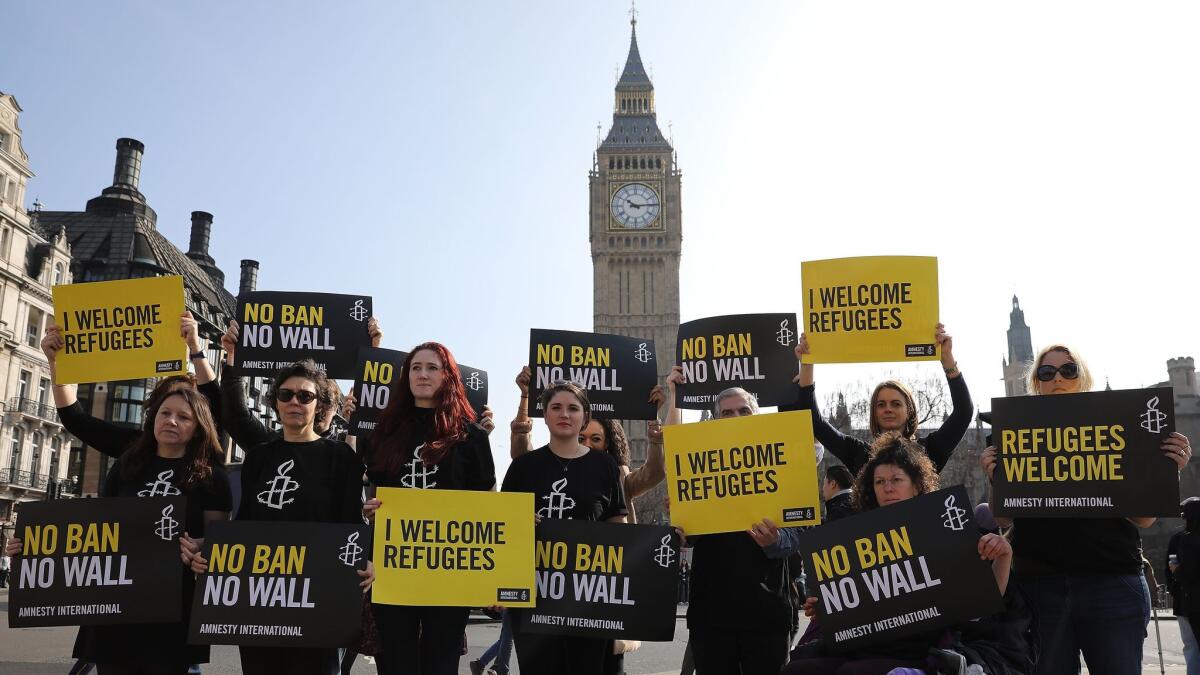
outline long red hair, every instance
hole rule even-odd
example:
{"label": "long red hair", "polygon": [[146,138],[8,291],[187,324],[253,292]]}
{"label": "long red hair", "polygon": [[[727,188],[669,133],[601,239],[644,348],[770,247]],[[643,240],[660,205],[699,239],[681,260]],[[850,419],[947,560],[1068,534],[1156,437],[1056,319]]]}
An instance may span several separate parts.
{"label": "long red hair", "polygon": [[477,418],[466,396],[459,369],[453,356],[445,346],[436,342],[426,342],[415,347],[409,352],[401,372],[401,381],[387,407],[381,414],[371,436],[372,464],[375,469],[388,473],[398,473],[403,465],[412,459],[412,450],[409,446],[411,431],[415,420],[416,405],[408,379],[411,363],[421,350],[433,351],[443,363],[443,383],[435,395],[433,436],[426,441],[422,461],[428,464],[440,463],[451,447],[466,437],[466,425]]}

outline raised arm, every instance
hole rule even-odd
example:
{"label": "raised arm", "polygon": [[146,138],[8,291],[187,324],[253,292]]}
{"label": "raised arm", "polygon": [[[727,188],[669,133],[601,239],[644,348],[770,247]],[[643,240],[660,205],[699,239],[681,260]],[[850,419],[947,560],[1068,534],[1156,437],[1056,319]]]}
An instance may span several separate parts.
{"label": "raised arm", "polygon": [[248,452],[253,448],[275,438],[276,434],[270,431],[263,422],[253,416],[247,408],[246,396],[243,390],[243,378],[232,371],[239,330],[237,322],[231,320],[221,341],[226,354],[226,372],[220,384],[221,392],[221,414],[224,427],[239,447]]}
{"label": "raised arm", "polygon": [[665,479],[666,475],[663,442],[662,426],[656,421],[650,421],[647,427],[647,436],[648,443],[646,460],[642,466],[626,475],[624,481],[626,499],[631,500],[647,492]]}
{"label": "raised arm", "polygon": [[516,416],[510,424],[510,458],[514,459],[532,450],[532,440],[531,436],[533,424],[528,414],[529,394],[529,384],[531,377],[531,370],[525,365],[516,378],[516,383],[520,391],[520,397]]}
{"label": "raised arm", "polygon": [[206,355],[207,341],[199,335],[197,322],[189,311],[185,311],[180,318],[180,333],[187,345],[189,352],[189,359],[195,369],[197,385],[202,385],[216,380],[216,374]]}
{"label": "raised arm", "polygon": [[684,374],[681,366],[675,365],[666,378],[666,413],[662,416],[663,422],[663,426],[682,424],[682,412],[676,407],[676,395],[677,385],[686,383]]}
{"label": "raised arm", "polygon": [[951,394],[952,411],[940,427],[921,441],[936,469],[940,472],[948,462],[951,455],[962,439],[970,425],[974,414],[974,407],[968,388],[954,358],[952,337],[945,332],[943,324],[938,323],[935,333],[935,339],[941,348],[941,363],[947,378]]}
{"label": "raised arm", "polygon": [[[812,380],[812,364],[802,364],[799,374],[793,379],[800,385],[796,404],[781,405],[777,408],[782,412],[802,410],[810,410],[814,436],[823,446],[835,456],[854,474],[869,460],[869,444],[861,439],[844,434],[827,423],[822,417],[815,399],[815,386]],[[810,352],[806,337],[803,332],[794,351],[798,359]]]}
{"label": "raised arm", "polygon": [[108,456],[119,457],[140,435],[140,430],[121,426],[93,417],[78,403],[75,385],[57,385],[56,360],[57,354],[63,345],[60,328],[53,326],[47,326],[41,346],[47,358],[52,382],[52,392],[60,420],[68,431],[89,446]]}

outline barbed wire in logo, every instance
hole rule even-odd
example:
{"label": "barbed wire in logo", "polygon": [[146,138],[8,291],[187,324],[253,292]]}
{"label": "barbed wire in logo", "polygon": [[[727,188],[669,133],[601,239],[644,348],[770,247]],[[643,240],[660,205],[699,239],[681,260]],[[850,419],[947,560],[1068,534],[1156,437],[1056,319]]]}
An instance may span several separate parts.
{"label": "barbed wire in logo", "polygon": [[1160,403],[1159,397],[1156,396],[1147,401],[1147,410],[1140,416],[1141,420],[1140,427],[1151,433],[1156,434],[1161,432],[1165,427],[1164,423],[1168,416],[1156,407]]}
{"label": "barbed wire in logo", "polygon": [[967,512],[955,505],[955,497],[952,495],[945,500],[944,505],[948,508],[942,515],[942,521],[943,527],[957,531],[963,530],[966,522],[965,516]]}
{"label": "barbed wire in logo", "polygon": [[675,561],[675,552],[671,544],[672,535],[668,534],[661,539],[661,545],[655,551],[654,562],[661,567],[666,568],[670,567]]}
{"label": "barbed wire in logo", "polygon": [[415,449],[412,461],[407,465],[408,473],[401,476],[401,482],[403,487],[419,489],[429,489],[437,486],[437,482],[429,479],[439,471],[438,465],[428,466],[420,459],[420,451],[426,446],[423,444]]}
{"label": "barbed wire in logo", "polygon": [[552,483],[552,492],[548,495],[541,498],[549,503],[547,505],[536,512],[544,518],[564,518],[565,514],[576,506],[575,500],[563,492],[569,482],[566,477]]}
{"label": "barbed wire in logo", "polygon": [[345,545],[339,548],[339,560],[347,566],[354,566],[360,561],[363,548],[356,543],[359,537],[359,532],[352,532],[348,537]]}
{"label": "barbed wire in logo", "polygon": [[478,371],[471,371],[470,376],[464,381],[464,385],[474,391],[479,391],[483,386],[483,381]]}
{"label": "barbed wire in logo", "polygon": [[363,305],[363,299],[355,300],[353,307],[350,310],[350,317],[356,321],[360,322],[364,320],[368,317],[368,310]]}
{"label": "barbed wire in logo", "polygon": [[181,495],[181,491],[170,482],[174,474],[173,470],[166,470],[157,474],[157,480],[145,483],[147,489],[137,492],[138,497],[169,496]]}
{"label": "barbed wire in logo", "polygon": [[789,328],[789,319],[785,319],[781,321],[780,328],[776,335],[778,344],[786,347],[791,346],[796,333]]}
{"label": "barbed wire in logo", "polygon": [[652,352],[646,348],[646,342],[641,342],[635,354],[635,358],[642,363],[647,363],[654,358],[653,352]]}
{"label": "barbed wire in logo", "polygon": [[267,482],[268,489],[258,493],[257,498],[258,502],[272,508],[281,510],[287,504],[294,502],[294,498],[285,498],[288,493],[294,492],[299,489],[300,484],[288,475],[294,465],[294,460],[287,460],[278,466],[276,475]]}
{"label": "barbed wire in logo", "polygon": [[170,541],[174,539],[178,536],[178,528],[179,522],[171,517],[174,509],[173,505],[169,504],[161,510],[161,518],[156,522],[157,526],[155,533],[159,538],[165,541]]}

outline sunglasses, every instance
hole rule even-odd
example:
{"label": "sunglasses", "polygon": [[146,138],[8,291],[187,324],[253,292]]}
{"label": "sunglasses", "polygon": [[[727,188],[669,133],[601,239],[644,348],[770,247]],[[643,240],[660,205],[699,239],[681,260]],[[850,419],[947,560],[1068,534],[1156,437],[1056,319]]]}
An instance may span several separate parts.
{"label": "sunglasses", "polygon": [[1036,372],[1037,379],[1043,382],[1048,382],[1053,380],[1057,374],[1061,374],[1065,379],[1072,380],[1076,379],[1079,374],[1079,369],[1077,364],[1072,362],[1068,362],[1059,367],[1048,365],[1043,365],[1038,368]]}
{"label": "sunglasses", "polygon": [[294,391],[289,389],[281,388],[276,393],[276,399],[280,402],[289,402],[295,397],[301,405],[306,405],[315,401],[318,397],[316,393],[306,390]]}

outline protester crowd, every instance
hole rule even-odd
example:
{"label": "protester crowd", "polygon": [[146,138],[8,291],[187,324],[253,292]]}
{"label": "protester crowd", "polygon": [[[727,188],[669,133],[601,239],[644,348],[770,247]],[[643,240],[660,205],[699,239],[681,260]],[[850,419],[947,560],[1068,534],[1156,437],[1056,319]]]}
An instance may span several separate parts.
{"label": "protester crowd", "polygon": [[[184,613],[177,623],[83,626],[74,645],[74,657],[96,664],[101,675],[183,673],[208,660],[208,647],[187,644],[187,628],[195,581],[211,563],[203,555],[206,526],[218,520],[336,523],[369,523],[383,504],[374,487],[418,488],[401,479],[415,467],[439,477],[428,489],[533,493],[535,505],[562,489],[571,508],[539,511],[534,518],[637,523],[632,501],[666,479],[662,427],[682,423],[675,388],[687,383],[681,367],[645,395],[659,410],[658,422],[649,423],[647,461],[632,469],[627,435],[618,421],[592,418],[588,392],[570,381],[543,388],[538,402],[551,440],[533,448],[528,367],[515,378],[522,399],[510,426],[511,467],[499,478],[492,460],[492,411],[479,416],[468,402],[458,364],[447,346],[428,341],[410,349],[401,374],[402,382],[370,436],[348,439],[336,433],[335,416],[349,417],[357,403],[310,361],[300,361],[278,371],[268,393],[283,430],[273,433],[249,416],[234,363],[239,327],[233,322],[222,341],[228,361],[219,384],[193,319],[185,314],[179,323],[196,375],[163,379],[147,398],[144,428],[132,431],[93,418],[78,404],[73,385],[54,384],[53,395],[64,425],[88,445],[118,459],[104,481],[102,496],[185,495],[187,499],[186,531],[179,539]],[[831,652],[831,636],[821,630],[822,602],[805,584],[799,556],[807,528],[784,527],[768,518],[745,524],[746,531],[684,536],[692,552],[686,575],[689,659],[698,675],[1013,673],[1065,674],[1079,671],[1081,657],[1092,673],[1139,673],[1150,608],[1138,532],[1155,518],[990,518],[985,504],[979,514],[978,557],[989,562],[1003,611],[848,654]],[[934,335],[954,408],[937,430],[918,434],[919,409],[910,388],[896,380],[881,381],[870,394],[869,440],[843,434],[820,417],[807,336],[798,339],[797,402],[780,410],[808,410],[815,439],[838,460],[823,476],[824,522],[837,522],[860,513],[887,508],[941,488],[939,477],[970,424],[974,406],[949,335],[939,323]],[[373,654],[380,675],[458,673],[469,607],[403,606],[371,602],[374,564],[360,572],[365,599],[363,641],[345,647],[240,647],[244,673],[347,673],[356,651]],[[500,641],[469,666],[473,673],[509,673],[510,636],[523,674],[619,675],[639,645],[634,641],[534,633],[522,629],[521,608],[491,608],[503,617]],[[1080,353],[1056,343],[1039,351],[1028,376],[1028,391],[1037,397],[1090,391],[1094,381]],[[1200,505],[1186,506],[1187,534],[1172,542],[1171,583],[1200,599],[1200,533]],[[729,388],[717,395],[711,414],[719,420],[759,414],[758,400],[743,388]],[[218,440],[226,432],[246,451],[236,509]],[[1173,432],[1162,440],[1161,453],[1182,470],[1192,453],[1187,437]],[[298,486],[285,504],[266,503],[259,493],[285,470]],[[52,325],[41,342],[52,371],[63,339]],[[981,462],[990,477],[997,467],[997,450],[988,447]],[[368,326],[373,346],[379,346],[384,334],[373,318]],[[4,552],[17,562],[23,542],[13,537]],[[1180,627],[1194,628],[1190,605]]]}

